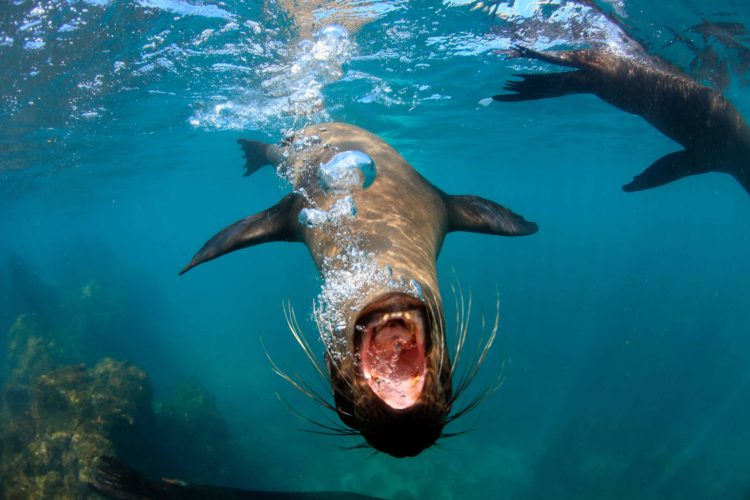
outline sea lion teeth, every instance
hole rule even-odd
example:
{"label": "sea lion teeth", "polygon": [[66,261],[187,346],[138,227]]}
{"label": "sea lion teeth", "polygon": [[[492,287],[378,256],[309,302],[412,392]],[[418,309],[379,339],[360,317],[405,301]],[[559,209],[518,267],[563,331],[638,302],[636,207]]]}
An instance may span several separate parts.
{"label": "sea lion teeth", "polygon": [[385,313],[378,316],[377,315],[370,320],[369,324],[363,327],[363,325],[356,325],[357,331],[361,331],[364,329],[373,329],[376,333],[390,322],[399,319],[404,320],[404,324],[410,331],[417,330],[418,328],[415,322],[422,319],[422,313],[418,310],[414,310],[412,311],[401,311]]}

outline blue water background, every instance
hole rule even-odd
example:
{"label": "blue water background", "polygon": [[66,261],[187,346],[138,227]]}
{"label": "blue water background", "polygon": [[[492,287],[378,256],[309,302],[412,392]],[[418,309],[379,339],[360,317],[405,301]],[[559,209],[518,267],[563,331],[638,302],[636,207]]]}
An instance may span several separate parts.
{"label": "blue water background", "polygon": [[[148,371],[159,398],[187,374],[195,374],[214,395],[243,454],[240,463],[228,464],[233,485],[267,489],[341,489],[401,498],[746,498],[750,490],[750,204],[744,190],[728,175],[710,173],[641,193],[623,193],[620,187],[658,158],[680,148],[636,116],[630,116],[589,95],[484,107],[478,101],[499,92],[503,82],[521,69],[544,68],[533,63],[510,61],[490,51],[462,56],[425,45],[420,26],[446,36],[461,30],[487,34],[491,21],[480,12],[415,3],[364,27],[357,37],[359,56],[378,53],[381,44],[394,51],[409,50],[408,59],[353,57],[344,71],[371,74],[391,85],[400,102],[365,98],[373,91],[368,80],[343,78],[323,89],[329,119],[353,123],[380,135],[436,186],[452,194],[481,194],[540,224],[539,234],[519,239],[460,233],[448,235],[438,265],[449,327],[455,314],[450,284],[458,282],[473,301],[470,351],[481,342],[480,315],[494,317],[496,290],[500,297],[500,337],[474,386],[477,394],[502,374],[504,385],[473,412],[445,429],[472,431],[443,441],[416,458],[399,460],[369,451],[338,451],[360,440],[306,434],[297,429],[308,426],[289,411],[277,393],[302,414],[320,418],[324,411],[273,374],[263,347],[281,367],[312,382],[315,374],[285,325],[281,303],[291,301],[310,339],[316,338],[309,312],[320,285],[311,259],[302,244],[273,243],[237,252],[177,277],[177,273],[207,238],[229,223],[273,205],[288,189],[269,168],[243,179],[237,137],[277,141],[289,118],[271,118],[249,131],[190,122],[214,94],[231,97],[231,84],[246,90],[258,84],[252,75],[187,72],[201,60],[178,59],[175,70],[130,79],[130,89],[113,83],[99,94],[82,98],[99,116],[70,119],[69,109],[48,109],[20,124],[6,116],[4,143],[19,146],[5,155],[0,200],[0,263],[13,254],[22,256],[43,281],[63,291],[95,280],[122,298],[128,312],[99,333],[94,353],[132,360]],[[224,19],[157,11],[147,34],[171,25],[172,36],[192,39],[208,26],[218,30]],[[697,20],[697,1],[636,16],[644,5],[627,3],[634,27],[669,21],[680,28]],[[258,5],[224,7],[262,23],[280,23],[276,40],[285,41],[284,20],[267,20]],[[735,79],[725,93],[744,115],[750,118],[750,92]],[[384,41],[388,30],[403,22],[413,36],[402,43]],[[137,53],[142,46],[126,39],[120,41]],[[2,296],[7,298],[8,280],[1,279]],[[4,316],[3,332],[13,318]]]}

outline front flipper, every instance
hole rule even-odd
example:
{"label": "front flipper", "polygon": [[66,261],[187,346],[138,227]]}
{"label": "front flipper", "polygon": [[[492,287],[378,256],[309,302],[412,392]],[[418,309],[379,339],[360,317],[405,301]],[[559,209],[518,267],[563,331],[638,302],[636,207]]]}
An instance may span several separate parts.
{"label": "front flipper", "polygon": [[639,191],[657,187],[688,176],[705,173],[709,171],[706,167],[702,165],[686,150],[671,153],[666,155],[655,162],[638,175],[629,183],[623,186],[622,189],[627,192]]}
{"label": "front flipper", "polygon": [[218,233],[207,242],[193,258],[190,263],[180,271],[180,275],[200,264],[239,249],[263,243],[277,241],[299,241],[296,229],[297,217],[301,200],[299,194],[293,193],[286,196],[274,206],[264,211],[241,220],[227,227]]}
{"label": "front flipper", "polygon": [[246,161],[245,166],[245,172],[243,176],[247,177],[265,165],[271,165],[276,166],[281,163],[282,159],[281,149],[278,146],[259,141],[243,139],[238,139],[238,143],[243,150]]}
{"label": "front flipper", "polygon": [[463,231],[492,234],[506,236],[520,236],[529,235],[537,232],[538,228],[537,224],[527,221],[523,217],[500,205],[484,198],[470,195],[445,195],[445,202],[448,213],[448,228],[446,232]]}

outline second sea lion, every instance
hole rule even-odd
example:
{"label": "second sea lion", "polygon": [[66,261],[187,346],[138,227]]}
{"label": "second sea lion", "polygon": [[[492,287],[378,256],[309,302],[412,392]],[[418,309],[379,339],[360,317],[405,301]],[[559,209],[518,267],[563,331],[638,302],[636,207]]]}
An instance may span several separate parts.
{"label": "second sea lion", "polygon": [[663,156],[622,188],[626,191],[639,191],[663,185],[687,176],[711,172],[722,172],[732,175],[750,194],[750,128],[735,107],[720,93],[695,81],[675,68],[666,65],[650,64],[600,49],[552,52],[539,52],[517,46],[518,55],[558,65],[577,68],[573,71],[542,74],[520,74],[523,80],[506,82],[504,89],[515,93],[493,96],[494,100],[508,102],[532,100],[584,93],[593,94],[624,111],[639,115],[656,128],[686,149]]}

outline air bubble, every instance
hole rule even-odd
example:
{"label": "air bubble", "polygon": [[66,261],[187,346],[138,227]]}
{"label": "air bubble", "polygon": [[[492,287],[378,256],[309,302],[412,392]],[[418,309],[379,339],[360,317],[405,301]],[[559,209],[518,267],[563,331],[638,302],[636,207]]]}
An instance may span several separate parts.
{"label": "air bubble", "polygon": [[335,155],[330,161],[320,166],[318,175],[321,186],[325,192],[348,192],[357,189],[366,189],[371,185],[376,176],[376,170],[374,162],[370,156],[360,151],[344,151]]}
{"label": "air bubble", "polygon": [[328,212],[323,210],[312,208],[303,208],[298,215],[298,221],[303,225],[311,228],[318,227],[324,224],[328,221]]}
{"label": "air bubble", "polygon": [[410,279],[409,283],[410,287],[414,292],[417,298],[423,301],[425,300],[423,290],[420,284],[414,279]]}

